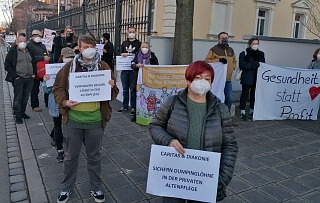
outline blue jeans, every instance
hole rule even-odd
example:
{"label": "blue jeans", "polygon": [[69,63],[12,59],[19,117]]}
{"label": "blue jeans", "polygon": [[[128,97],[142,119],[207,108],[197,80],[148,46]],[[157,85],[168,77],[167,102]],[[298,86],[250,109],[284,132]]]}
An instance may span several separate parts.
{"label": "blue jeans", "polygon": [[232,85],[231,81],[226,81],[224,90],[225,98],[225,102],[224,102],[227,106],[230,112],[231,109],[232,103]]}
{"label": "blue jeans", "polygon": [[129,103],[129,87],[130,89],[130,104],[131,108],[136,108],[136,87],[135,87],[133,82],[134,76],[134,72],[129,70],[126,70],[121,72],[121,79],[123,90],[123,106],[121,106],[125,109],[128,109]]}

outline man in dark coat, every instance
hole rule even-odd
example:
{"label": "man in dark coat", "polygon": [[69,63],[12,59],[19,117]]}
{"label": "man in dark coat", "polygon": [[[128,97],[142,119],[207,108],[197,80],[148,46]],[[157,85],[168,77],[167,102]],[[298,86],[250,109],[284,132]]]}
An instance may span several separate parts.
{"label": "man in dark coat", "polygon": [[13,86],[14,90],[13,111],[15,116],[15,120],[17,124],[22,124],[24,119],[30,119],[30,117],[25,113],[29,95],[30,95],[33,85],[34,80],[36,73],[36,67],[34,61],[34,59],[26,47],[26,39],[25,35],[20,35],[17,39],[15,44],[11,48],[8,53],[5,60],[5,70],[8,72],[6,77],[6,81],[11,82]]}

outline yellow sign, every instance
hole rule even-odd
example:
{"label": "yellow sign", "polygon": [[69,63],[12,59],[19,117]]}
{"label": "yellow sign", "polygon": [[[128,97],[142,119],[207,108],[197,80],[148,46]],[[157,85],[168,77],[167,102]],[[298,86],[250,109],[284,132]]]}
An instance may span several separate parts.
{"label": "yellow sign", "polygon": [[170,89],[174,86],[178,89],[185,88],[186,86],[185,71],[187,67],[188,66],[170,66],[170,68],[165,66],[160,66],[154,67],[150,66],[146,66],[142,68],[143,81],[144,85],[150,88],[159,89],[165,87],[169,89]]}

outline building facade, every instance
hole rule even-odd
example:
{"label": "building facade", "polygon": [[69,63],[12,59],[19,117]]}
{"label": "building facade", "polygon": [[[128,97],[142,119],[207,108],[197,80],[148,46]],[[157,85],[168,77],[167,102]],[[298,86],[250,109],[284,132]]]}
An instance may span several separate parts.
{"label": "building facade", "polygon": [[[317,15],[317,9],[320,3],[316,0],[202,0],[200,1],[195,1],[194,14],[194,38],[199,39],[215,39],[221,31],[228,32],[232,40],[242,40],[244,35],[253,35],[275,37],[306,39],[317,39],[319,38],[307,29],[308,25],[312,26],[312,20],[315,20],[310,15]],[[175,0],[154,0],[152,30],[153,35],[171,37],[174,35],[175,23],[175,17],[176,5]]]}

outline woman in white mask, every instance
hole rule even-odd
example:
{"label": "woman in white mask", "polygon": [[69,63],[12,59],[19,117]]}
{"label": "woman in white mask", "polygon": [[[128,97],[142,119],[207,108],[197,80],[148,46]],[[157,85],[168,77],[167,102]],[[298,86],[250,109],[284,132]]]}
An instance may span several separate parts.
{"label": "woman in white mask", "polygon": [[[136,53],[134,58],[131,64],[131,68],[133,69],[133,79],[132,81],[133,85],[131,86],[136,87],[137,83],[139,68],[141,68],[145,65],[159,65],[159,63],[155,53],[150,50],[150,46],[149,43],[145,42],[143,42],[138,52]],[[131,120],[133,122],[137,121],[136,120],[136,106],[132,107],[131,108],[130,114],[134,116],[133,117]],[[136,100],[136,94],[133,94],[134,100]]]}
{"label": "woman in white mask", "polygon": [[246,50],[240,53],[239,58],[239,67],[242,72],[241,77],[242,91],[240,99],[240,107],[239,105],[240,112],[239,119],[246,121],[247,119],[246,106],[246,102],[250,93],[250,105],[249,118],[252,119],[253,117],[254,109],[255,95],[257,75],[258,67],[260,66],[259,62],[265,63],[265,57],[264,52],[259,50],[259,38],[252,38],[247,42],[248,46]]}
{"label": "woman in white mask", "polygon": [[75,54],[74,50],[68,47],[66,47],[61,50],[61,54],[58,62],[61,63],[66,63],[72,60],[73,60],[74,56],[75,58]]}
{"label": "woman in white mask", "polygon": [[312,60],[307,68],[310,69],[320,69],[320,48],[319,48],[315,50],[313,54],[313,60]]}
{"label": "woman in white mask", "polygon": [[[219,176],[217,195],[217,201],[222,200],[225,196],[226,187],[231,180],[236,160],[238,148],[233,132],[231,116],[226,105],[219,100],[210,90],[214,77],[214,71],[211,65],[204,61],[196,61],[188,66],[185,73],[187,87],[176,95],[171,97],[164,103],[160,107],[156,114],[155,118],[149,126],[150,134],[155,143],[159,145],[174,147],[178,153],[185,154],[185,148],[199,150],[215,152],[221,153]],[[169,197],[165,197],[163,203],[183,203],[187,200]]]}

